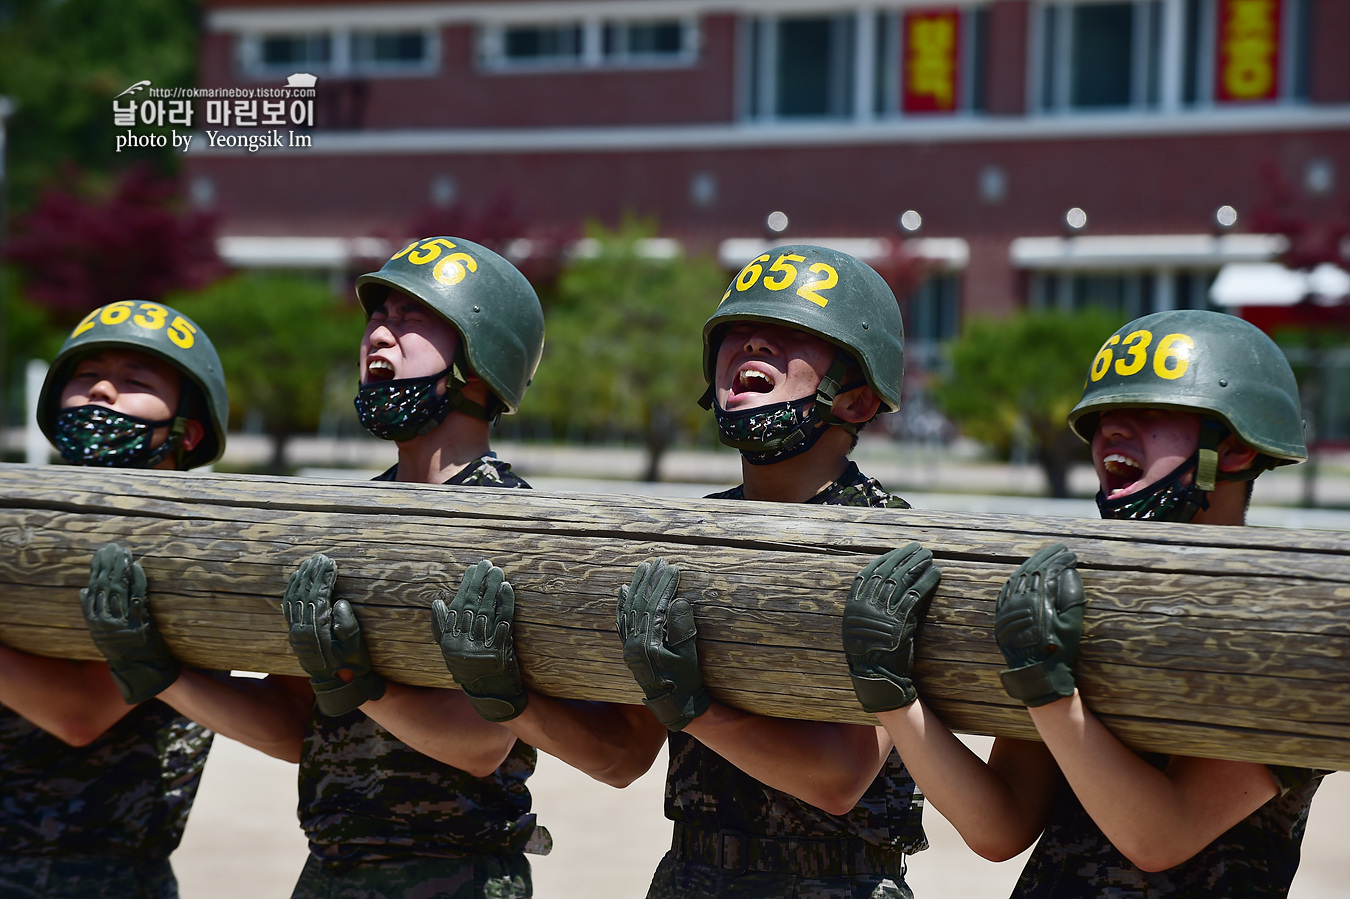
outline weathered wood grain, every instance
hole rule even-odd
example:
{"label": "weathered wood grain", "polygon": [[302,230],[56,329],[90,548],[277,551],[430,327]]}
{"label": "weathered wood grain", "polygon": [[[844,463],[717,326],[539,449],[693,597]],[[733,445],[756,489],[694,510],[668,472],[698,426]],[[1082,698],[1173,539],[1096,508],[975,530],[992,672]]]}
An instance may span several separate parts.
{"label": "weathered wood grain", "polygon": [[338,594],[354,602],[378,669],[393,679],[417,685],[454,686],[431,637],[430,600],[443,591],[453,591],[464,568],[487,556],[505,569],[517,593],[518,651],[529,684],[564,697],[636,702],[641,696],[623,663],[614,625],[615,592],[641,560],[661,554],[682,568],[682,593],[695,603],[704,678],[717,698],[763,715],[870,722],[853,697],[839,638],[840,611],[852,578],[871,556],[914,539],[933,549],[945,575],[922,629],[917,671],[922,694],[954,730],[1034,738],[1028,716],[1004,695],[997,677],[1002,661],[991,635],[997,590],[1017,564],[1043,545],[1064,540],[1078,553],[1089,599],[1079,679],[1091,707],[1132,746],[1157,751],[1350,769],[1350,534],[867,509],[355,482],[0,466],[0,640],[28,652],[97,659],[77,604],[94,550],[113,539],[132,549],[150,579],[152,608],[171,647],[189,665],[298,674],[278,605],[288,574],[314,551],[328,552],[339,564]]}

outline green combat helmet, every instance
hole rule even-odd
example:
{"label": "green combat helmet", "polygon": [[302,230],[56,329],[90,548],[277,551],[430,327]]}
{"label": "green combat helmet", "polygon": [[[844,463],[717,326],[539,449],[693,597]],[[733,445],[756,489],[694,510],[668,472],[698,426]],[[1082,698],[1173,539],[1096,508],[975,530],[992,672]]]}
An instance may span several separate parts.
{"label": "green combat helmet", "polygon": [[[756,465],[775,462],[807,450],[825,429],[817,426],[816,420],[857,433],[856,425],[837,419],[830,411],[836,394],[861,385],[840,383],[852,361],[861,365],[865,382],[877,393],[886,412],[900,409],[904,365],[902,316],[895,295],[878,273],[855,257],[833,249],[809,245],[790,245],[772,248],[747,264],[732,282],[703,330],[703,371],[709,387],[700,402],[706,408],[714,408],[722,441],[741,450],[746,459]],[[832,365],[814,395],[780,409],[772,406],[734,414],[715,407],[714,384],[717,352],[727,326],[746,321],[777,323],[816,335],[840,348]],[[810,412],[803,408],[814,403]]]}
{"label": "green combat helmet", "polygon": [[[538,297],[527,279],[506,259],[487,248],[460,238],[442,236],[415,241],[389,259],[379,271],[359,276],[355,290],[368,318],[395,288],[426,304],[458,330],[468,367],[485,382],[492,394],[487,409],[464,408],[477,405],[456,399],[456,407],[490,421],[502,414],[516,412],[540,362],[544,340],[543,312]],[[451,393],[458,393],[466,379],[457,357],[451,371],[458,388],[451,384]]]}
{"label": "green combat helmet", "polygon": [[89,313],[69,335],[49,369],[40,392],[36,421],[49,441],[58,444],[57,424],[61,394],[77,362],[88,354],[106,348],[141,351],[171,364],[186,378],[171,430],[179,435],[187,418],[202,416],[205,435],[193,449],[181,451],[178,468],[187,469],[209,464],[220,458],[225,448],[229,403],[221,361],[209,337],[191,319],[164,304],[135,300],[124,300],[107,304]]}
{"label": "green combat helmet", "polygon": [[[1250,480],[1269,468],[1307,460],[1298,383],[1284,354],[1266,334],[1250,323],[1229,314],[1203,310],[1179,310],[1150,314],[1124,325],[1105,341],[1091,365],[1080,402],[1069,413],[1068,422],[1078,436],[1090,444],[1101,413],[1114,408],[1143,407],[1185,410],[1200,413],[1205,424],[1197,459],[1190,464],[1196,465],[1195,487],[1205,493],[1213,490],[1217,479]],[[1230,432],[1261,454],[1249,470],[1226,474],[1217,471],[1217,445]]]}

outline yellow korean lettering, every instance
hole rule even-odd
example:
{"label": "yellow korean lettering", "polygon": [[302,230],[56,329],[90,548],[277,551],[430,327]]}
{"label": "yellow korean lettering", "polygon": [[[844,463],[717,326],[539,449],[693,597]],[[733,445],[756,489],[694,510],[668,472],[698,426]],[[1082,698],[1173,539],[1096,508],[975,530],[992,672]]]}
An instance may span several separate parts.
{"label": "yellow korean lettering", "polygon": [[932,97],[934,105],[940,110],[954,109],[956,72],[955,68],[956,22],[950,14],[940,17],[916,18],[911,25],[908,71],[908,88],[913,94]]}

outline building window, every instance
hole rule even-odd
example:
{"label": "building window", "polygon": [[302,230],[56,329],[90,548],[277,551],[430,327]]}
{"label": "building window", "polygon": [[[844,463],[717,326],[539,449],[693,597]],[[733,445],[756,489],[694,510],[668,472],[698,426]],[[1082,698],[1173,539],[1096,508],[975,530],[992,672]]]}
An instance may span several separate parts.
{"label": "building window", "polygon": [[853,115],[856,51],[856,17],[852,15],[791,18],[758,18],[750,21],[748,30],[749,108],[752,117],[762,119],[787,118],[845,118]]}
{"label": "building window", "polygon": [[1032,271],[1028,278],[1028,307],[1035,310],[1053,309],[1068,312],[1097,308],[1118,314],[1124,322],[1152,313],[1177,309],[1209,309],[1208,288],[1216,273],[1212,271],[1162,271],[1100,272],[1072,272]]}
{"label": "building window", "polygon": [[431,35],[424,31],[401,31],[397,32],[354,32],[351,36],[351,58],[352,68],[357,71],[424,68],[433,57],[431,51]]}
{"label": "building window", "polygon": [[398,31],[334,30],[301,34],[269,34],[241,36],[239,47],[241,66],[246,74],[255,77],[273,77],[301,71],[322,75],[383,74],[430,74],[437,69],[439,48],[436,32],[428,29]]}
{"label": "building window", "polygon": [[332,59],[332,36],[327,33],[268,35],[258,39],[257,67],[269,71],[293,71],[297,68],[307,68],[313,70],[327,70]]}
{"label": "building window", "polygon": [[691,58],[696,49],[694,38],[696,31],[687,27],[689,23],[677,21],[607,23],[604,27],[603,36],[604,41],[603,54],[606,61],[616,65],[633,65],[680,62]]}
{"label": "building window", "polygon": [[1160,110],[1299,100],[1306,97],[1308,0],[1057,0],[1036,6],[1033,30],[1036,45],[1033,93],[1037,110],[1054,113]]}
{"label": "building window", "polygon": [[543,65],[556,66],[577,65],[581,62],[583,37],[581,26],[574,24],[540,26],[514,26],[503,29],[501,44],[501,57],[504,64],[510,66]]}
{"label": "building window", "polygon": [[943,368],[942,345],[959,336],[960,330],[960,299],[959,274],[944,272],[927,278],[907,302],[904,318],[906,363],[916,371],[938,371]]}
{"label": "building window", "polygon": [[966,113],[983,109],[985,7],[910,7],[894,13],[863,9],[833,15],[748,17],[742,20],[742,107],[745,118],[762,121],[817,119],[872,121],[900,116]]}
{"label": "building window", "polygon": [[496,71],[530,70],[555,68],[587,68],[691,65],[698,59],[698,21],[691,19],[664,20],[594,20],[557,23],[488,25],[480,33],[480,59],[485,69]]}

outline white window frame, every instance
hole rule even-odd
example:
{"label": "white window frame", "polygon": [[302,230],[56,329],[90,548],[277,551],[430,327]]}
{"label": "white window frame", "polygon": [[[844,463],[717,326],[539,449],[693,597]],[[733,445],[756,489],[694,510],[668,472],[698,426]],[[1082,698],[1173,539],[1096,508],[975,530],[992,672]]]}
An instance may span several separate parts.
{"label": "white window frame", "polygon": [[[596,70],[669,69],[693,67],[698,61],[703,46],[699,18],[692,16],[653,17],[622,17],[612,16],[574,19],[489,22],[479,26],[477,43],[479,67],[484,71],[496,74],[531,73],[554,71]],[[581,31],[581,43],[575,56],[553,57],[530,60],[509,58],[505,51],[505,33],[512,28],[546,28],[576,27]],[[627,27],[669,23],[678,24],[681,29],[681,50],[672,54],[604,54],[604,34],[606,27]]]}
{"label": "white window frame", "polygon": [[[430,75],[440,68],[441,47],[440,30],[435,28],[395,28],[372,28],[352,29],[346,33],[342,45],[347,58],[348,71],[354,74],[378,76]],[[359,35],[403,34],[418,33],[422,35],[426,55],[420,60],[410,62],[398,61],[372,61],[358,62],[354,57],[355,41]]]}
{"label": "white window frame", "polygon": [[814,116],[779,116],[776,111],[778,103],[776,71],[779,25],[782,20],[806,18],[844,18],[850,11],[829,9],[810,10],[784,15],[751,15],[740,19],[738,40],[740,64],[740,107],[742,120],[761,123],[830,124],[852,121],[874,121],[877,117],[876,108],[878,93],[874,77],[877,60],[875,49],[877,9],[870,7],[852,10],[853,34],[852,71],[846,74],[851,95],[848,109],[839,114]]}
{"label": "white window frame", "polygon": [[[441,53],[440,30],[434,27],[378,28],[335,27],[326,29],[242,33],[238,36],[237,55],[239,68],[248,78],[267,79],[293,74],[299,66],[312,74],[334,77],[400,77],[432,75],[439,70]],[[419,32],[424,36],[425,57],[417,62],[358,62],[352,57],[353,42],[357,34],[408,33]],[[264,40],[275,37],[313,37],[328,36],[330,43],[330,58],[326,64],[302,63],[279,65],[267,65],[262,62],[262,45]]]}
{"label": "white window frame", "polygon": [[[1216,0],[1200,0],[1196,53],[1196,99],[1188,105],[1183,100],[1187,47],[1184,43],[1185,0],[1137,0],[1038,0],[1032,8],[1028,55],[1029,69],[1027,107],[1031,116],[1082,116],[1137,115],[1141,113],[1172,114],[1231,109],[1240,104],[1216,103],[1214,77]],[[1100,4],[1130,2],[1136,7],[1131,55],[1131,95],[1128,104],[1114,107],[1074,107],[1070,105],[1072,55],[1070,18],[1066,11]],[[1281,38],[1281,95],[1271,101],[1247,105],[1263,108],[1301,105],[1303,101],[1295,94],[1299,32],[1299,0],[1286,0],[1282,7]],[[1147,97],[1150,72],[1152,15],[1160,18],[1156,52],[1157,98]],[[1058,12],[1053,40],[1058,50],[1053,60],[1045,61],[1046,18],[1052,8]],[[1048,81],[1051,97],[1048,106],[1044,101]]]}

